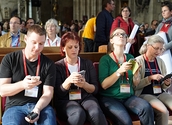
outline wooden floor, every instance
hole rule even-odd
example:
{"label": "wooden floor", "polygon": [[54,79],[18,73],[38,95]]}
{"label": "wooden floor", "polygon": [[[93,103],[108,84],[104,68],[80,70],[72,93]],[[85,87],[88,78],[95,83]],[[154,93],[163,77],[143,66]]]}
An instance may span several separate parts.
{"label": "wooden floor", "polygon": [[[168,123],[170,123],[167,125],[172,125],[172,116],[170,116],[169,119]],[[135,121],[134,123],[133,121],[133,125],[140,125],[140,122],[139,121]]]}

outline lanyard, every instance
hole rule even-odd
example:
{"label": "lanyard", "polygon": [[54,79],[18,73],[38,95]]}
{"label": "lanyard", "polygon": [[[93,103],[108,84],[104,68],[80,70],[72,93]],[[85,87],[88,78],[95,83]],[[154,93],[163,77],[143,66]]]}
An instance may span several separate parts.
{"label": "lanyard", "polygon": [[[48,42],[49,46],[51,46],[50,41],[48,38]],[[57,39],[56,41],[56,47],[57,45]]]}
{"label": "lanyard", "polygon": [[[23,58],[24,68],[25,76],[29,75],[28,74],[27,72],[26,59],[24,49],[22,50],[23,54]],[[36,75],[37,77],[39,75],[40,65],[40,54],[38,57],[38,62],[37,66]]]}
{"label": "lanyard", "polygon": [[[117,58],[114,52],[112,52],[113,55],[116,63],[117,63],[119,69],[120,66]],[[128,72],[126,72],[126,80],[129,80],[128,76]],[[124,62],[126,62],[126,57],[127,56],[123,55],[124,59]]]}
{"label": "lanyard", "polygon": [[[65,60],[65,65],[67,77],[69,77],[69,76],[68,63],[66,59]],[[77,59],[78,71],[79,73],[80,69],[80,61],[81,60]],[[78,62],[78,60],[79,60],[79,61]]]}
{"label": "lanyard", "polygon": [[[147,58],[146,53],[145,55],[146,61],[150,71],[151,75],[153,75],[152,70],[148,61],[148,56]],[[156,67],[156,71],[158,75],[158,68],[157,63],[155,58],[154,62]]]}
{"label": "lanyard", "polygon": [[[20,40],[20,36],[18,36],[18,39],[16,47],[19,47]],[[12,47],[12,43],[11,42],[10,47]]]}

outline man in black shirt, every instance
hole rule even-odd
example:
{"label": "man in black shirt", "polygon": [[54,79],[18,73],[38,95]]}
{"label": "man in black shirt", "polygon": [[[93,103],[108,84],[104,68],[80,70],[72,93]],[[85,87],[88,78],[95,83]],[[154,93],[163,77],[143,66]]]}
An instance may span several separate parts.
{"label": "man in black shirt", "polygon": [[[34,25],[29,28],[26,36],[25,37],[26,46],[25,49],[10,53],[6,55],[3,59],[1,63],[0,72],[0,94],[2,97],[6,97],[6,104],[5,111],[3,115],[2,121],[4,125],[25,125],[29,123],[37,123],[37,125],[56,125],[56,119],[55,114],[53,108],[49,104],[53,96],[53,92],[55,84],[55,67],[54,62],[49,59],[41,53],[43,49],[45,41],[45,36],[46,32],[40,25]],[[31,116],[25,117],[30,113],[36,117],[31,120]]]}

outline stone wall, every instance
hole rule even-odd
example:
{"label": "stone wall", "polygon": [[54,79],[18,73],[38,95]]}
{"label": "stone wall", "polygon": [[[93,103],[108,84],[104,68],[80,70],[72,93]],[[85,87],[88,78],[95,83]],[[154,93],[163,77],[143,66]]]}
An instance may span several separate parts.
{"label": "stone wall", "polygon": [[158,0],[150,0],[150,1],[149,5],[145,5],[141,4],[143,5],[140,4],[140,5],[135,2],[131,2],[130,0],[129,5],[130,9],[131,7],[132,12],[131,16],[133,20],[138,21],[140,23],[146,22],[148,23],[152,23],[150,22],[154,19],[158,20],[162,20],[161,11],[161,4],[162,3],[158,2]]}
{"label": "stone wall", "polygon": [[17,0],[0,0],[0,21],[9,19],[11,14],[12,13],[16,13],[17,11],[16,12],[17,6]]}
{"label": "stone wall", "polygon": [[[56,9],[57,9],[57,16],[55,17],[54,14],[53,8],[54,6],[55,0],[41,0],[41,7],[32,7],[32,17],[36,19],[36,21],[37,21],[41,20],[44,24],[49,18],[55,18],[58,20],[58,21],[65,22],[63,21],[70,23],[71,19],[83,20],[83,16],[87,15],[89,19],[92,15],[96,16],[98,12],[100,12],[102,8],[101,4],[102,0],[56,0],[57,2],[58,5]],[[132,18],[133,20],[137,20],[139,23],[146,22],[150,23],[153,19],[161,20],[162,19],[161,12],[161,2],[164,0],[150,0],[150,1],[149,5],[139,5],[135,2],[137,1],[141,1],[139,2],[141,3],[146,0],[115,0],[116,4],[115,10],[113,13],[114,18],[119,14],[122,4],[126,2],[128,4],[132,11]],[[4,0],[0,0],[0,21],[4,20],[9,19],[11,14],[13,14],[17,13],[23,19],[29,18],[28,3],[29,0]],[[27,2],[26,7],[22,8],[23,4],[24,4],[23,1]],[[22,13],[18,12],[18,7],[21,12]],[[20,1],[20,4],[18,4],[19,2]]]}

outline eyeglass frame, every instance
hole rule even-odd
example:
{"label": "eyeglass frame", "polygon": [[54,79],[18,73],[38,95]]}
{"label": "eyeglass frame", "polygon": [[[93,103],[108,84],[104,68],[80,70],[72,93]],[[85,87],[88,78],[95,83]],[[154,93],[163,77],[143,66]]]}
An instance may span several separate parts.
{"label": "eyeglass frame", "polygon": [[19,24],[20,26],[20,23],[16,22],[9,22],[9,24],[15,24],[13,25]]}
{"label": "eyeglass frame", "polygon": [[113,38],[115,36],[122,36],[124,38],[128,38],[128,35],[125,33],[115,33],[109,38]]}
{"label": "eyeglass frame", "polygon": [[157,51],[160,50],[162,52],[166,49],[163,47],[164,48],[155,47],[151,44],[149,44],[153,49]]}

